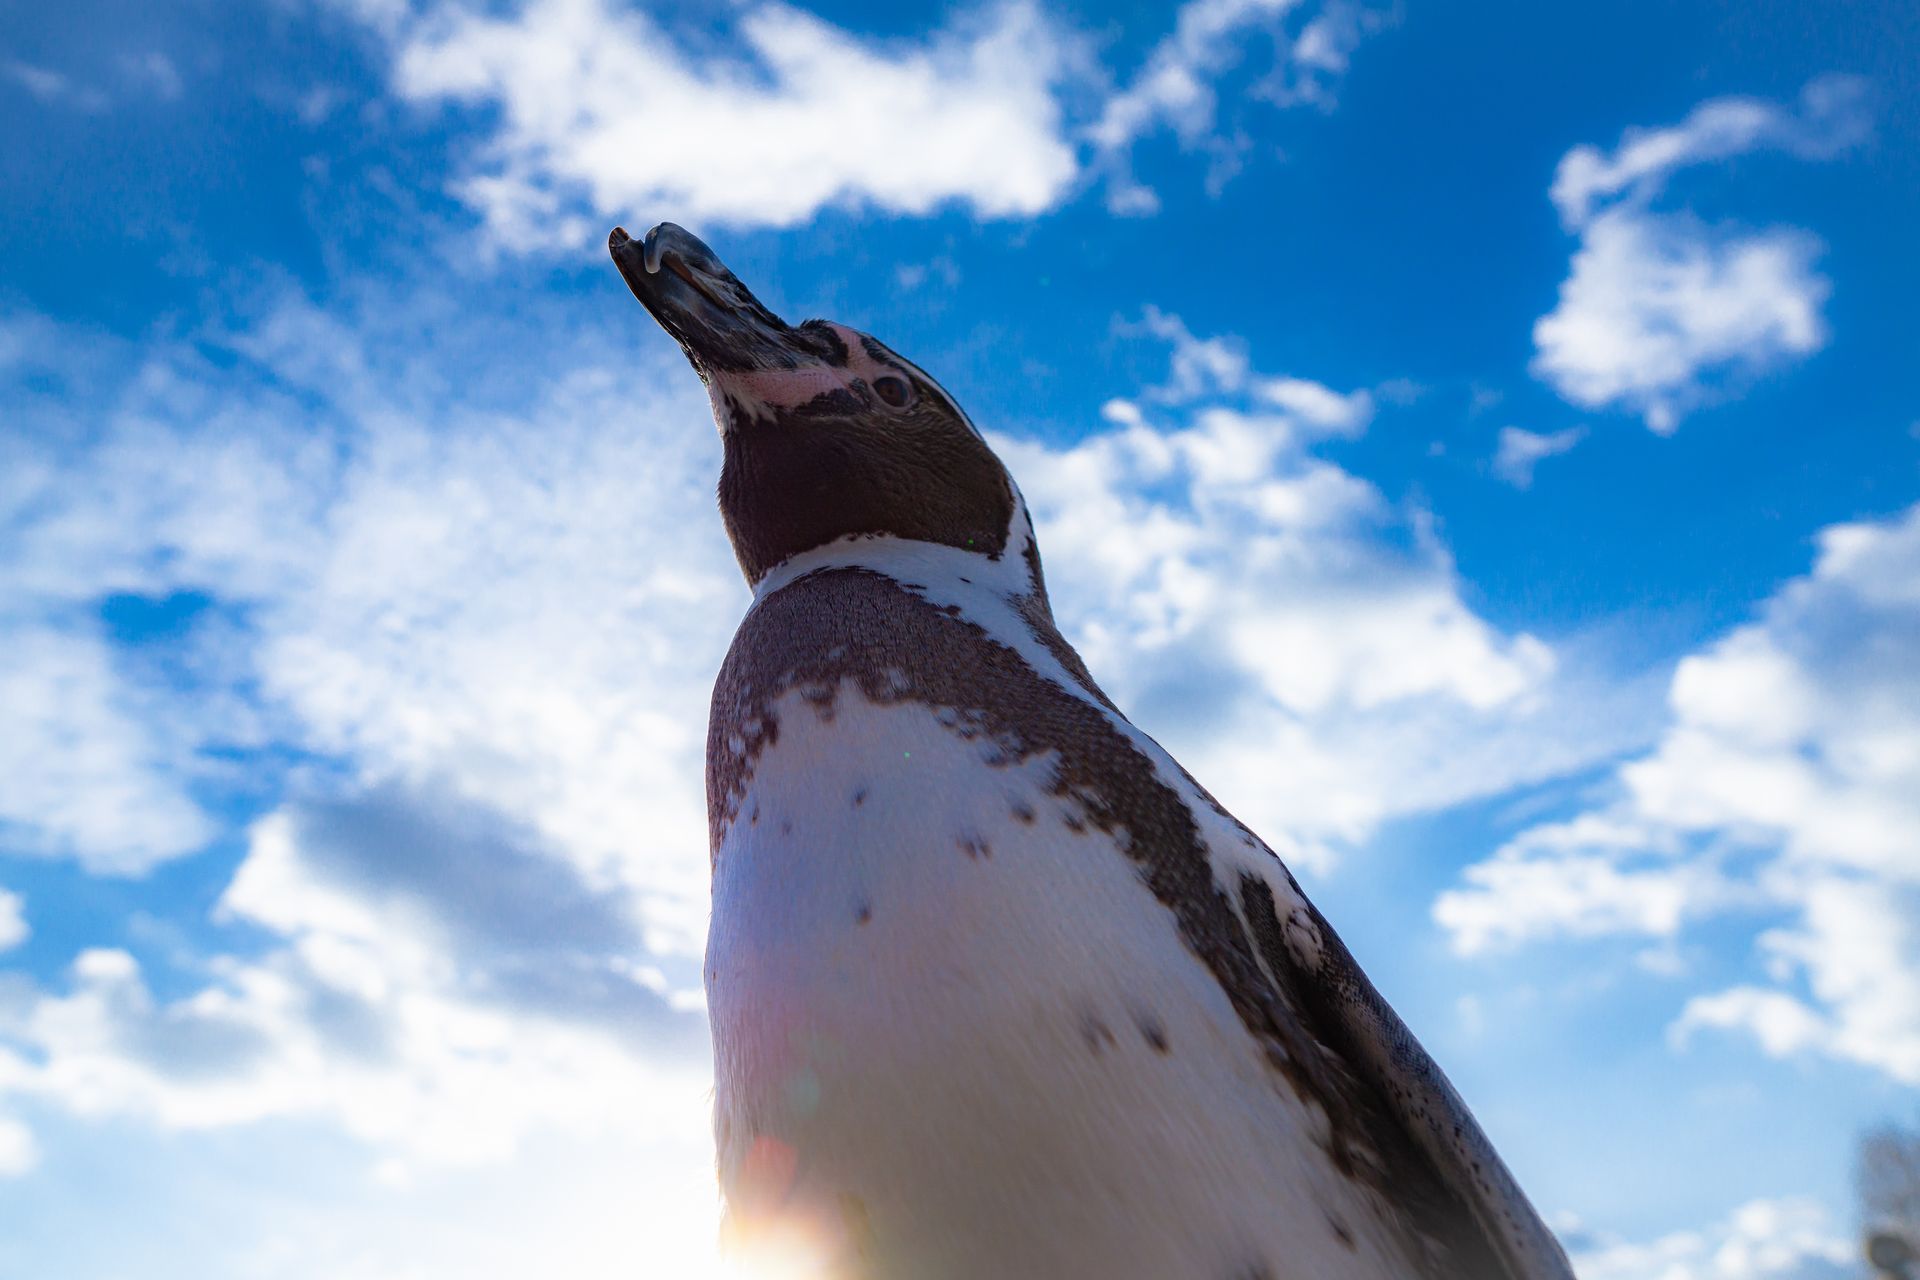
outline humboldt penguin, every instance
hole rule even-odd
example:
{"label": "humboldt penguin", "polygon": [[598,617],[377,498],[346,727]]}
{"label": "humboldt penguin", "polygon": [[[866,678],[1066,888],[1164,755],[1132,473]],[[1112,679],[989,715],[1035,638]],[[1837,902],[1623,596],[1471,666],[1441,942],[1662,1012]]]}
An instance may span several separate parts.
{"label": "humboldt penguin", "polygon": [[638,241],[616,227],[609,249],[630,290],[685,352],[707,389],[722,443],[719,511],[753,598],[716,680],[706,748],[713,912],[705,973],[715,1057],[718,1166],[730,1245],[838,1280],[1572,1280],[1566,1258],[1449,1082],[1367,978],[1280,859],[1112,702],[1054,623],[1031,519],[1016,484],[964,410],[927,372],[874,337],[822,319],[791,326],[766,309],[700,239],[664,223]]}

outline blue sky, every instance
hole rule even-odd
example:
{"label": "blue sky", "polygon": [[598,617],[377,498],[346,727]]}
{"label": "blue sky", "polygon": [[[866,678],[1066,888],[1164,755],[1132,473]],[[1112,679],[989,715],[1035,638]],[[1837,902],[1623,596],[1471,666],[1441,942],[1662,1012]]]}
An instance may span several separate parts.
{"label": "blue sky", "polygon": [[1920,294],[1920,24],[1900,5],[1612,5],[1257,3],[913,7],[277,0],[257,5],[18,5],[0,16],[0,388],[0,708],[0,1277],[243,1276],[714,1274],[699,988],[706,852],[699,777],[706,687],[746,599],[710,502],[719,456],[699,386],[605,261],[606,229],[676,219],[704,235],[775,310],[869,329],[938,375],[998,443],[1035,511],[1062,622],[1114,696],[1277,847],[1452,1076],[1592,1280],[1831,1280],[1852,1270],[1851,1140],[1865,1123],[1916,1113],[1920,1036],[1920,401],[1911,299]]}

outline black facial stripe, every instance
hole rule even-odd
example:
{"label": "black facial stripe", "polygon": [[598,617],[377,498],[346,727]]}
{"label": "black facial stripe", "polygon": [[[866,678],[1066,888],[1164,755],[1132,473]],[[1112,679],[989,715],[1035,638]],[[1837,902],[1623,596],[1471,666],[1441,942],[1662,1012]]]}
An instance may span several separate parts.
{"label": "black facial stripe", "polygon": [[804,322],[797,330],[817,346],[824,361],[835,367],[845,367],[849,362],[851,353],[845,342],[827,321],[816,319]]}
{"label": "black facial stripe", "polygon": [[[819,393],[804,403],[777,411],[776,417],[791,415],[797,417],[831,414],[850,415],[864,412],[868,406],[862,394],[850,388],[837,388],[832,390]],[[865,386],[856,379],[854,386],[858,387]]]}
{"label": "black facial stripe", "polygon": [[864,350],[874,362],[896,369],[903,373],[907,372],[899,358],[882,344],[870,336],[862,334],[861,339]]}

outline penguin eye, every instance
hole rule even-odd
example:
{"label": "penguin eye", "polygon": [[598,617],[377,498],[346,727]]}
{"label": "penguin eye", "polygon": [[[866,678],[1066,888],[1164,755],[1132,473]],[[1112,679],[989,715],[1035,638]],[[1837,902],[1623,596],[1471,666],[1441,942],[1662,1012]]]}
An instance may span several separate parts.
{"label": "penguin eye", "polygon": [[891,375],[885,375],[875,379],[872,385],[875,392],[883,402],[894,408],[905,408],[912,398],[912,391],[905,379]]}

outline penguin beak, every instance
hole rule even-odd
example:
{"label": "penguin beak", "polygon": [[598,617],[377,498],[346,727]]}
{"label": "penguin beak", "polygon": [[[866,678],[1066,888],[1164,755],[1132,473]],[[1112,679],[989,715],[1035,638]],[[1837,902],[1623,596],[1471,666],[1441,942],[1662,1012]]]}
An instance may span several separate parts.
{"label": "penguin beak", "polygon": [[680,345],[703,378],[711,373],[795,367],[818,359],[793,328],[765,308],[702,241],[674,223],[660,223],[638,241],[616,226],[608,238],[611,257],[633,294]]}

